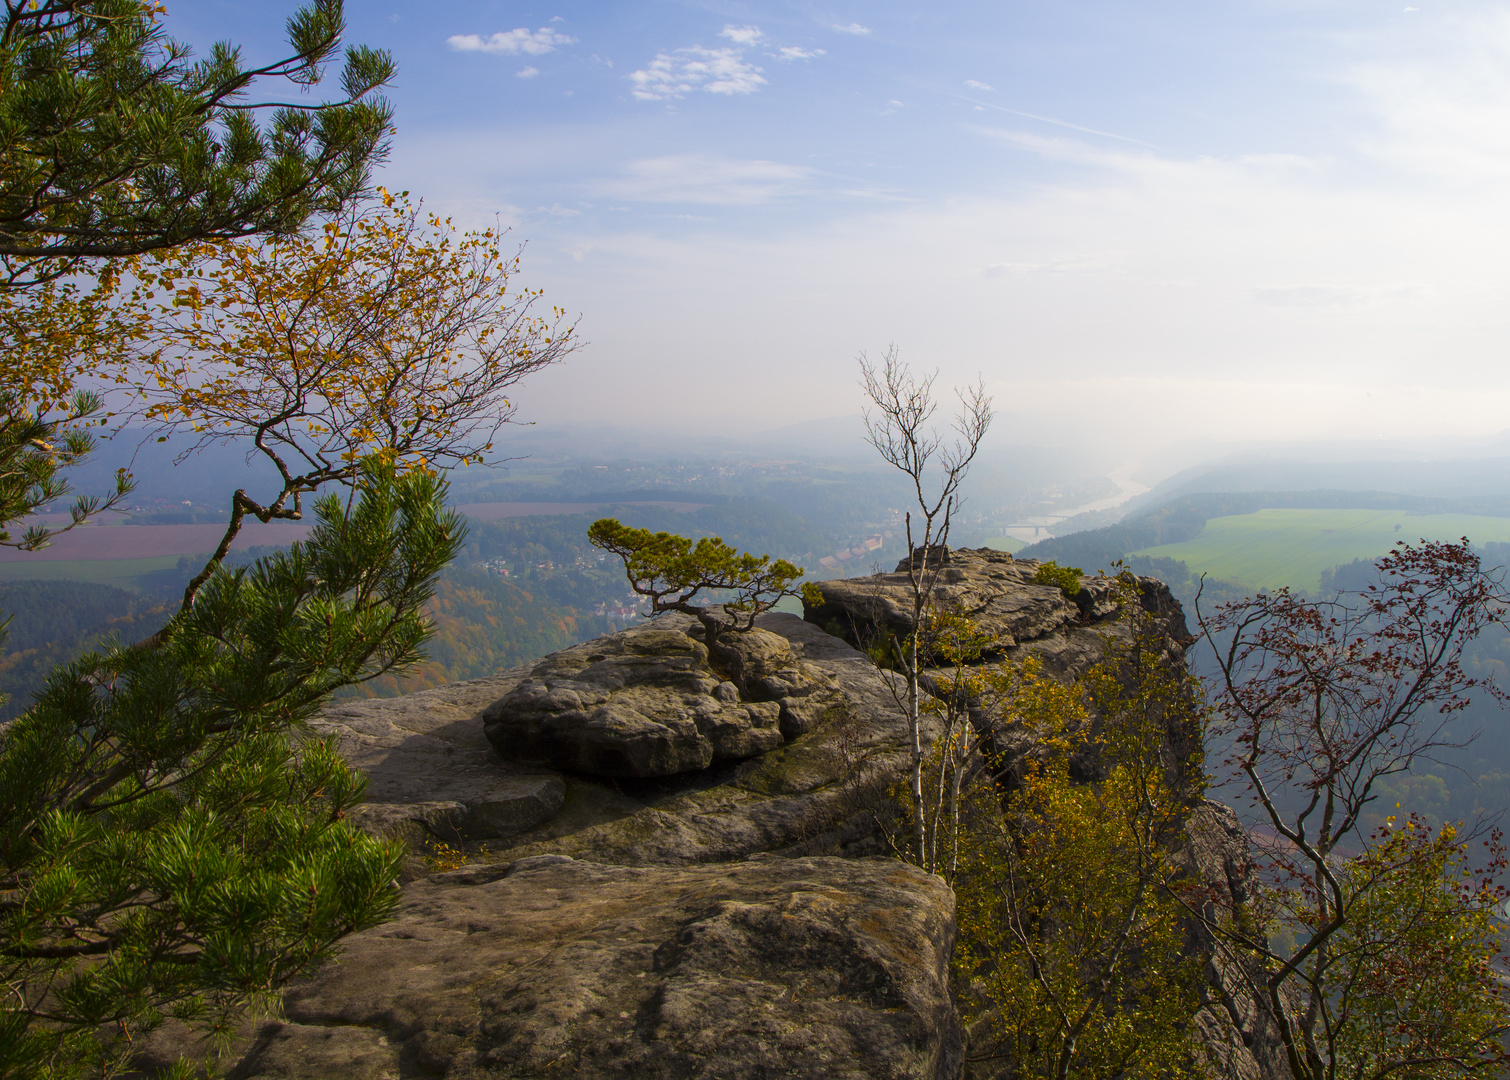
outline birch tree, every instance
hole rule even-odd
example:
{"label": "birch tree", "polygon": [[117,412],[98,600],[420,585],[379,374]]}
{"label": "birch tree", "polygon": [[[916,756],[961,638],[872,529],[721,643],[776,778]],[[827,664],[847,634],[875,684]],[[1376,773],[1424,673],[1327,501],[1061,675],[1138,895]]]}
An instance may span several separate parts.
{"label": "birch tree", "polygon": [[893,632],[890,646],[904,679],[911,762],[909,786],[915,856],[922,864],[931,848],[924,788],[924,760],[920,676],[925,660],[924,636],[935,587],[944,565],[952,519],[961,506],[960,488],[992,420],[992,404],[981,382],[955,391],[959,404],[950,435],[938,431],[932,420],[938,408],[934,387],[938,372],[919,377],[903,362],[894,344],[876,365],[863,354],[859,358],[862,387],[870,406],[863,412],[868,441],[886,462],[906,476],[916,500],[916,512],[909,510],[904,517],[909,556],[905,564],[910,598],[910,627],[899,640]]}

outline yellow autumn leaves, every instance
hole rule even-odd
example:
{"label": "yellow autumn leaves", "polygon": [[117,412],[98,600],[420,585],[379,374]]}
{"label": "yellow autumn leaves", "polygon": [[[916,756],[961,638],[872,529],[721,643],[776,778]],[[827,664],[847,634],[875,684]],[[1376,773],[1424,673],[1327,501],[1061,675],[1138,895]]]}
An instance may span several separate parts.
{"label": "yellow autumn leaves", "polygon": [[[1020,1076],[1164,1078],[1204,1075],[1193,1022],[1201,1004],[1202,962],[1187,955],[1182,902],[1173,890],[1184,817],[1201,786],[1198,752],[1185,761],[1166,761],[1167,749],[1199,731],[1202,709],[1199,690],[1156,627],[1138,613],[1132,635],[1108,642],[1106,657],[1073,683],[1053,676],[1035,654],[991,671],[970,673],[974,702],[989,702],[995,728],[993,770],[967,793],[957,841],[962,853],[954,874],[960,933],[954,962],[968,1013],[976,1019],[975,1038],[1009,1056]],[[1021,758],[1010,764],[1011,746],[1020,748]]]}
{"label": "yellow autumn leaves", "polygon": [[264,452],[275,452],[291,472],[328,472],[374,451],[423,465],[473,462],[487,453],[497,430],[514,412],[506,389],[529,373],[557,361],[574,347],[572,324],[559,309],[543,309],[538,292],[515,286],[519,256],[504,253],[498,230],[465,231],[385,191],[380,202],[329,222],[318,231],[264,239],[199,243],[111,264],[91,287],[63,280],[27,291],[0,294],[0,325],[8,341],[0,364],[19,405],[39,416],[57,409],[80,383],[129,390],[112,398],[114,410],[198,439],[251,437]]}

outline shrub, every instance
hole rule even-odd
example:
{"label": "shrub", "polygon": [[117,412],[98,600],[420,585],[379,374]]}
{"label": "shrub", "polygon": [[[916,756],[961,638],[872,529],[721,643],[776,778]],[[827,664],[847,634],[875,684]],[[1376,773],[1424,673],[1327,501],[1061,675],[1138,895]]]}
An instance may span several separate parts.
{"label": "shrub", "polygon": [[1067,597],[1072,598],[1078,594],[1081,589],[1080,579],[1084,573],[1079,567],[1062,567],[1052,560],[1042,562],[1034,576],[1034,582],[1041,585],[1058,586]]}

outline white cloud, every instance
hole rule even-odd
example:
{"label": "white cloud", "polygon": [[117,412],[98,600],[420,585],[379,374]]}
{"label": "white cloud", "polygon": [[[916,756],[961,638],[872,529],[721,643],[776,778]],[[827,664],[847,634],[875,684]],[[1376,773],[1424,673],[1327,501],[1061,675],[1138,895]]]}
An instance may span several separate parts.
{"label": "white cloud", "polygon": [[[677,99],[699,90],[717,94],[740,95],[753,93],[768,82],[761,73],[763,69],[746,58],[744,50],[755,46],[766,40],[766,35],[757,26],[728,24],[718,35],[732,42],[734,46],[710,49],[699,45],[658,53],[649,64],[629,75],[633,94],[637,99],[661,101]],[[783,62],[812,59],[826,54],[824,49],[808,49],[796,46],[779,46],[777,52],[768,54]]]}
{"label": "white cloud", "polygon": [[812,173],[810,168],[771,161],[733,159],[697,153],[689,153],[637,160],[630,163],[619,177],[596,181],[588,185],[589,193],[595,196],[644,202],[743,205],[766,203],[801,190]]}
{"label": "white cloud", "polygon": [[767,81],[760,73],[763,69],[745,60],[740,50],[726,48],[714,49],[693,46],[670,53],[660,52],[646,68],[632,72],[628,77],[633,85],[633,96],[642,100],[672,100],[698,90],[725,95],[748,94],[756,92]]}
{"label": "white cloud", "polygon": [[547,27],[535,31],[519,28],[506,32],[495,33],[486,38],[476,34],[452,35],[446,41],[453,51],[516,55],[521,54],[540,55],[553,51],[557,46],[574,43],[576,39]]}
{"label": "white cloud", "polygon": [[844,24],[829,24],[829,28],[838,32],[860,36],[872,34],[872,30],[856,22],[852,22],[846,25]]}
{"label": "white cloud", "polygon": [[749,46],[755,44],[763,39],[764,33],[755,25],[737,26],[731,24],[726,26],[718,35],[729,40],[740,46]]}
{"label": "white cloud", "polygon": [[964,81],[964,85],[969,88],[985,91],[993,91],[994,87],[984,82],[972,79]]}
{"label": "white cloud", "polygon": [[533,78],[539,74],[539,69],[532,66],[528,66],[514,73],[516,78],[529,79]]}

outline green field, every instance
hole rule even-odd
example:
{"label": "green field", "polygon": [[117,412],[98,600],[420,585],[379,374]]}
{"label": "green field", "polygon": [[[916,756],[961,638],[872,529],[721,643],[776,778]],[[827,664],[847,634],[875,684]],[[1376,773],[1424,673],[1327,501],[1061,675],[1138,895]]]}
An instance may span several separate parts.
{"label": "green field", "polygon": [[983,541],[982,546],[990,549],[1014,553],[1028,545],[1025,541],[1012,537],[1003,536],[990,538]]}
{"label": "green field", "polygon": [[176,569],[180,556],[171,555],[139,559],[101,560],[16,561],[0,563],[0,582],[8,581],[65,580],[110,585],[135,591],[143,588],[143,575]]}
{"label": "green field", "polygon": [[1316,590],[1322,570],[1357,559],[1373,560],[1401,541],[1452,540],[1465,535],[1474,543],[1510,542],[1510,518],[1454,514],[1416,515],[1398,511],[1265,509],[1252,514],[1209,519],[1201,533],[1191,540],[1130,552],[1134,555],[1181,560],[1193,571],[1255,588],[1272,589],[1284,586],[1299,590]]}

